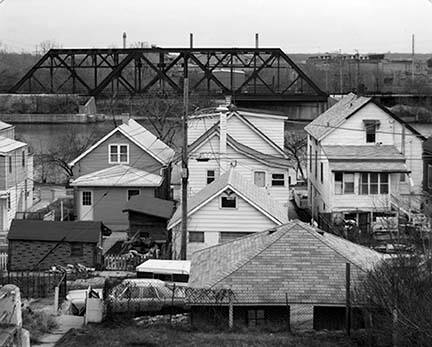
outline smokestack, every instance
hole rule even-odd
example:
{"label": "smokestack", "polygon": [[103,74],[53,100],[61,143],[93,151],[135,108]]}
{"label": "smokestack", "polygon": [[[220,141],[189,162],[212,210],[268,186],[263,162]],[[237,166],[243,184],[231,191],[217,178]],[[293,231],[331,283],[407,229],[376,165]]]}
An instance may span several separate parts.
{"label": "smokestack", "polygon": [[190,47],[192,50],[193,46],[193,33],[190,33]]}
{"label": "smokestack", "polygon": [[259,33],[255,33],[255,48],[258,49],[259,47]]}
{"label": "smokestack", "polygon": [[123,49],[127,48],[126,47],[126,43],[127,35],[125,31],[123,34]]}

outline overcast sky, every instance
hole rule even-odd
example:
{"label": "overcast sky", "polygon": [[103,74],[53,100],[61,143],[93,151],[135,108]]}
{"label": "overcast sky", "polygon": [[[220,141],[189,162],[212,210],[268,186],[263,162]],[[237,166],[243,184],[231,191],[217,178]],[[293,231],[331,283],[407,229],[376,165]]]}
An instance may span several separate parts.
{"label": "overcast sky", "polygon": [[0,42],[11,50],[20,50],[34,51],[37,44],[45,40],[56,41],[64,47],[102,47],[122,45],[122,32],[127,31],[128,43],[143,41],[166,47],[183,47],[189,45],[189,33],[194,32],[194,44],[198,47],[249,47],[254,45],[254,32],[260,32],[260,46],[280,47],[287,52],[319,52],[336,51],[353,52],[357,49],[361,52],[409,52],[411,48],[411,34],[416,35],[416,51],[425,53],[432,52],[432,0],[218,0],[159,0],[5,0],[0,5]]}

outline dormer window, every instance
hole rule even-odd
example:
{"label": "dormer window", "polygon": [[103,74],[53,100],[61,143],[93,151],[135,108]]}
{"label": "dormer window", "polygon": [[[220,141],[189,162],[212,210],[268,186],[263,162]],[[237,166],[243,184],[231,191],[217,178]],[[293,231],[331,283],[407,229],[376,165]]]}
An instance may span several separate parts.
{"label": "dormer window", "polygon": [[129,161],[129,146],[126,144],[110,144],[109,147],[109,163],[112,164],[127,164]]}
{"label": "dormer window", "polygon": [[376,131],[380,123],[378,120],[363,120],[364,124],[366,133],[366,143],[376,143]]}
{"label": "dormer window", "polygon": [[233,209],[237,208],[237,203],[236,194],[232,191],[229,189],[224,192],[224,193],[221,197],[221,208]]}

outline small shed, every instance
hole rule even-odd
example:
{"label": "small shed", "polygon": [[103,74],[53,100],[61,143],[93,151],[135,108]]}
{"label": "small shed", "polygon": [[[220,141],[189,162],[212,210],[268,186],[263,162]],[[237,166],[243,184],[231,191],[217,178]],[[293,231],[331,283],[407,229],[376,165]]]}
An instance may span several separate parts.
{"label": "small shed", "polygon": [[167,242],[167,224],[174,212],[175,202],[170,200],[164,200],[150,196],[140,195],[132,197],[126,204],[122,212],[128,212],[129,225],[129,229],[133,235],[139,232],[141,237],[150,239],[160,245]]}
{"label": "small shed", "polygon": [[12,271],[39,270],[49,269],[51,266],[58,265],[64,266],[79,263],[88,267],[99,267],[102,263],[102,249],[103,235],[110,235],[110,230],[104,226],[102,222],[90,221],[61,221],[23,220],[13,220],[8,235],[8,269]]}
{"label": "small shed", "polygon": [[140,278],[150,278],[159,279],[164,281],[175,282],[188,282],[189,278],[190,270],[190,261],[186,260],[170,260],[154,259],[150,259],[136,267],[137,277]]}

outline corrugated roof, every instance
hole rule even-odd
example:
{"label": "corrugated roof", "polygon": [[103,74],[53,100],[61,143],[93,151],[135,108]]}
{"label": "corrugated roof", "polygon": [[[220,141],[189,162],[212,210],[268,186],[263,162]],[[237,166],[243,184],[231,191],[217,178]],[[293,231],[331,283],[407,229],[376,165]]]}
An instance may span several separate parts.
{"label": "corrugated roof", "polygon": [[129,119],[127,123],[124,123],[116,128],[106,135],[85,151],[72,161],[68,165],[73,166],[111,136],[117,132],[121,133],[134,143],[153,157],[162,164],[166,165],[171,162],[175,154],[174,150],[168,146],[149,131],[133,119]]}
{"label": "corrugated roof", "polygon": [[391,145],[364,145],[360,146],[349,145],[345,146],[322,146],[324,152],[329,160],[342,160],[340,159],[349,160],[380,160],[405,161],[404,157],[395,146]]}
{"label": "corrugated roof", "polygon": [[331,161],[329,165],[332,171],[357,172],[376,172],[399,173],[408,173],[410,172],[404,162],[393,162],[387,161],[383,162],[377,161],[361,161],[357,162],[353,161],[345,161],[339,162],[335,161]]}
{"label": "corrugated roof", "polygon": [[84,175],[72,181],[70,185],[75,186],[107,187],[115,186],[116,187],[157,187],[161,185],[162,181],[162,176],[157,175],[125,165],[115,165],[104,169]]}
{"label": "corrugated roof", "polygon": [[21,220],[13,219],[8,235],[8,240],[22,240],[45,241],[57,242],[62,240],[66,242],[82,242],[97,243],[99,242],[103,231],[107,230],[101,222],[93,221],[61,221]]}
{"label": "corrugated roof", "polygon": [[304,128],[310,135],[319,140],[330,132],[336,127],[340,125],[347,118],[371,101],[371,98],[367,97],[360,97],[352,93],[350,93],[338,102],[316,118]]}
{"label": "corrugated roof", "polygon": [[16,140],[1,136],[0,137],[0,154],[3,155],[8,153],[12,151],[22,147],[27,146],[27,144]]}
{"label": "corrugated roof", "polygon": [[384,259],[383,255],[368,248],[351,242],[331,234],[323,232],[299,221],[292,221],[284,225],[258,233],[253,234],[222,244],[203,249],[196,252],[192,255],[189,285],[196,288],[224,288],[228,287],[233,290],[236,303],[285,303],[287,293],[290,301],[306,302],[337,303],[345,301],[345,262],[352,264],[351,273],[353,284],[357,281],[360,273],[371,269]]}
{"label": "corrugated roof", "polygon": [[171,218],[174,212],[175,202],[170,200],[165,200],[149,196],[143,195],[138,195],[132,197],[126,204],[122,212],[128,211],[132,211],[149,215],[167,219]]}
{"label": "corrugated roof", "polygon": [[[278,224],[282,224],[288,221],[287,209],[281,204],[271,198],[267,192],[246,179],[235,171],[235,167],[230,169],[213,182],[209,184],[193,196],[188,199],[188,216],[192,215],[198,209],[229,188],[238,194],[250,204]],[[177,209],[174,215],[169,222],[168,229],[181,222],[181,204]]]}

